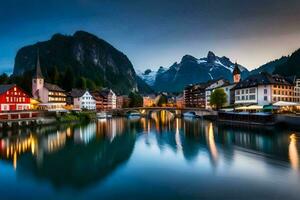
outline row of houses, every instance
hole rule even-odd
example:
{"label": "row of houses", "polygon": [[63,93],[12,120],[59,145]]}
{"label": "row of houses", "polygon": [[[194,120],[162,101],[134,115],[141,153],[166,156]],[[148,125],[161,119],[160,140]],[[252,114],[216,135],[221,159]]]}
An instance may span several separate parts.
{"label": "row of houses", "polygon": [[43,110],[54,111],[67,110],[65,109],[74,110],[107,110],[112,109],[121,108],[127,99],[126,96],[118,96],[110,89],[106,89],[91,91],[79,89],[72,89],[71,91],[67,92],[61,88],[57,85],[45,82],[44,78],[41,71],[40,65],[39,58],[37,58],[36,72],[32,79],[32,95],[27,94],[27,93],[15,84],[5,85],[0,85],[0,111],[11,111],[36,109]]}
{"label": "row of houses", "polygon": [[278,75],[272,75],[268,73],[264,72],[259,74],[251,75],[244,80],[241,80],[241,71],[236,63],[233,72],[233,83],[230,83],[227,79],[222,79],[213,80],[203,83],[195,84],[186,86],[184,90],[184,107],[196,107],[210,109],[210,96],[213,91],[218,88],[223,89],[226,94],[227,100],[226,104],[223,106],[238,105],[258,105],[263,106],[273,104],[280,101],[287,102],[293,102],[300,103],[300,79],[295,76],[289,77],[285,77]]}

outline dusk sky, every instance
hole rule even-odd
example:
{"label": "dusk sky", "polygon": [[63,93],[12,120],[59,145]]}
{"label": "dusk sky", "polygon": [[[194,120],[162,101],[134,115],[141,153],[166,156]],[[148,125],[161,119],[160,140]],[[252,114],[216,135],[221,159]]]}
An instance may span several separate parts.
{"label": "dusk sky", "polygon": [[54,33],[72,34],[78,30],[84,30],[94,34],[107,41],[127,55],[136,69],[143,70],[147,68],[156,69],[160,66],[169,66],[186,54],[190,54],[198,58],[206,56],[209,49],[220,56],[227,56],[233,61],[237,60],[241,64],[251,69],[259,66],[269,61],[291,53],[300,47],[300,0],[251,0],[247,1],[239,0],[154,0],[149,1],[137,0],[17,0],[3,1],[0,4],[0,72],[11,72],[14,64],[14,60],[17,50],[24,46],[49,39]]}

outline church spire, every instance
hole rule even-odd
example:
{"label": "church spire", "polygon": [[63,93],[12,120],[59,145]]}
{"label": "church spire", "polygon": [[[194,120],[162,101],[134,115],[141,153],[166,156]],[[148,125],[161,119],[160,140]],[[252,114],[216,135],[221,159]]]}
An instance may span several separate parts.
{"label": "church spire", "polygon": [[41,70],[39,56],[39,49],[37,49],[37,58],[36,71],[35,78],[43,78],[43,76]]}
{"label": "church spire", "polygon": [[236,61],[235,63],[235,66],[233,72],[233,79],[234,83],[236,83],[240,82],[241,78],[241,70],[240,70],[238,65]]}

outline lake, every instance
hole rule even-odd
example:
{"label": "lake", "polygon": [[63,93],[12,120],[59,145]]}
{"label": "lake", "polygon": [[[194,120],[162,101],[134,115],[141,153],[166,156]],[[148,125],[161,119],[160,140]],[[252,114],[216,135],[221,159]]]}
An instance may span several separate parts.
{"label": "lake", "polygon": [[86,124],[79,124],[43,127],[34,129],[26,129],[2,132],[0,143],[1,156],[0,163],[0,187],[1,199],[150,199],[278,199],[300,199],[300,173],[299,160],[300,132],[293,131],[292,127],[286,128],[231,126],[221,125],[214,122],[191,118],[185,119],[172,118],[168,112],[153,113],[151,118],[121,118],[103,119]]}

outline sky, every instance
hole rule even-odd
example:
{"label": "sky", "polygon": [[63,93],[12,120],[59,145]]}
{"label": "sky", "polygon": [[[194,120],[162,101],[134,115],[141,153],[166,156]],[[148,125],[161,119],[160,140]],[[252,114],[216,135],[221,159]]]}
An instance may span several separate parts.
{"label": "sky", "polygon": [[71,35],[78,30],[82,30],[92,33],[105,40],[127,55],[136,70],[156,69],[160,66],[167,67],[181,60],[182,56],[189,54],[198,58],[206,56],[208,51],[212,51],[219,56],[226,56],[249,69],[253,69],[269,61],[291,53],[300,47],[300,0],[294,0],[171,0],[48,0],[0,0],[0,72],[11,72],[13,68],[15,55],[21,47],[50,39],[53,34],[58,33]]}

